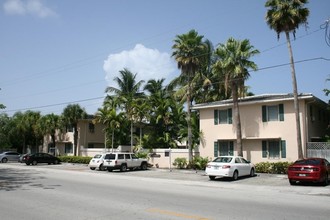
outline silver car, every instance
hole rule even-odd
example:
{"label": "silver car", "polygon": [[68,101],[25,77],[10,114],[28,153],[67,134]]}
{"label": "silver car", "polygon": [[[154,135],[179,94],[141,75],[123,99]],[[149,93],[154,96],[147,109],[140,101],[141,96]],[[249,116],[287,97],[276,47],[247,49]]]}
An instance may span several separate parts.
{"label": "silver car", "polygon": [[9,161],[15,161],[17,162],[19,160],[20,154],[16,152],[8,151],[9,152],[4,152],[0,154],[0,161],[3,163],[7,163]]}

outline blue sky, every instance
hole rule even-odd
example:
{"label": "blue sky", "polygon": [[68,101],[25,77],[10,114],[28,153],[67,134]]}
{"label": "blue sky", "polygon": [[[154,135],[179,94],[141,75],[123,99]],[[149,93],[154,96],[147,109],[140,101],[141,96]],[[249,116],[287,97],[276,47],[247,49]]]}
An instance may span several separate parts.
{"label": "blue sky", "polygon": [[[46,114],[51,113],[60,114],[69,103],[79,103],[90,114],[94,114],[102,104],[105,88],[110,85],[115,86],[113,80],[124,67],[137,74],[138,80],[160,79],[165,78],[167,83],[180,74],[175,62],[171,56],[173,41],[176,35],[182,34],[194,29],[215,45],[225,43],[230,36],[240,40],[249,39],[251,44],[262,53],[252,58],[261,70],[250,73],[251,77],[246,83],[254,94],[277,93],[292,93],[290,65],[275,67],[290,62],[284,34],[278,40],[275,32],[268,27],[264,19],[267,10],[264,6],[265,1],[259,0],[146,0],[68,0],[62,1],[40,0],[1,0],[0,23],[1,32],[0,37],[1,48],[0,53],[0,102],[8,108],[0,111],[11,115],[17,111],[35,110]],[[295,61],[303,61],[296,64],[296,70],[299,92],[310,93],[327,102],[329,98],[324,95],[323,88],[330,88],[326,80],[330,74],[330,57],[330,48],[325,41],[325,29],[320,28],[330,16],[330,0],[312,0],[307,6],[310,12],[308,29],[300,27],[292,44]]]}

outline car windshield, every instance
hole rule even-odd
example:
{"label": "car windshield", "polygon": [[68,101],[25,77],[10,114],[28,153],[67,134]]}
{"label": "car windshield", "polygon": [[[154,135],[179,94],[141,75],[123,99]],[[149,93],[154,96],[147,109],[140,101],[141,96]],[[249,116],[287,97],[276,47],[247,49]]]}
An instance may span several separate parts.
{"label": "car windshield", "polygon": [[96,159],[101,158],[102,155],[98,154],[93,157]]}
{"label": "car windshield", "polygon": [[232,157],[219,157],[215,159],[214,158],[213,162],[226,163],[230,163],[232,159]]}
{"label": "car windshield", "polygon": [[297,165],[319,165],[321,164],[321,160],[319,159],[306,159],[304,160],[300,160],[295,162],[294,164]]}

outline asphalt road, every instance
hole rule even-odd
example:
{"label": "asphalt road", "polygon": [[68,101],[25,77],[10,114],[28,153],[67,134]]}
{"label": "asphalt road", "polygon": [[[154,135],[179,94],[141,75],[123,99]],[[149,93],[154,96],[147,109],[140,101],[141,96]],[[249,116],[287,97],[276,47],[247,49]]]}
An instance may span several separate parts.
{"label": "asphalt road", "polygon": [[114,219],[173,220],[181,220],[192,219],[198,220],[237,219],[329,219],[330,213],[330,186],[325,187],[314,185],[290,186],[285,175],[267,175],[261,174],[251,178],[242,178],[237,181],[221,180],[211,181],[202,172],[174,170],[151,169],[147,171],[112,172],[102,171],[90,171],[87,166],[70,164],[26,166],[25,164],[11,163],[0,165],[0,220],[25,219]]}

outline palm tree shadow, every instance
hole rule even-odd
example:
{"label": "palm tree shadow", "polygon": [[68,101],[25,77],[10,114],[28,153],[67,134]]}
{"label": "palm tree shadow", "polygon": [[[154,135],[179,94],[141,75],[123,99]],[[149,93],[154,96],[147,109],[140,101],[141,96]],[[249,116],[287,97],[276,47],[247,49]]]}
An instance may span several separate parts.
{"label": "palm tree shadow", "polygon": [[7,191],[22,190],[26,190],[28,186],[29,187],[35,187],[45,189],[54,189],[55,186],[59,186],[60,185],[45,186],[44,184],[38,183],[38,180],[45,179],[44,177],[36,175],[41,173],[37,171],[26,170],[22,170],[9,168],[0,168],[0,191]]}

